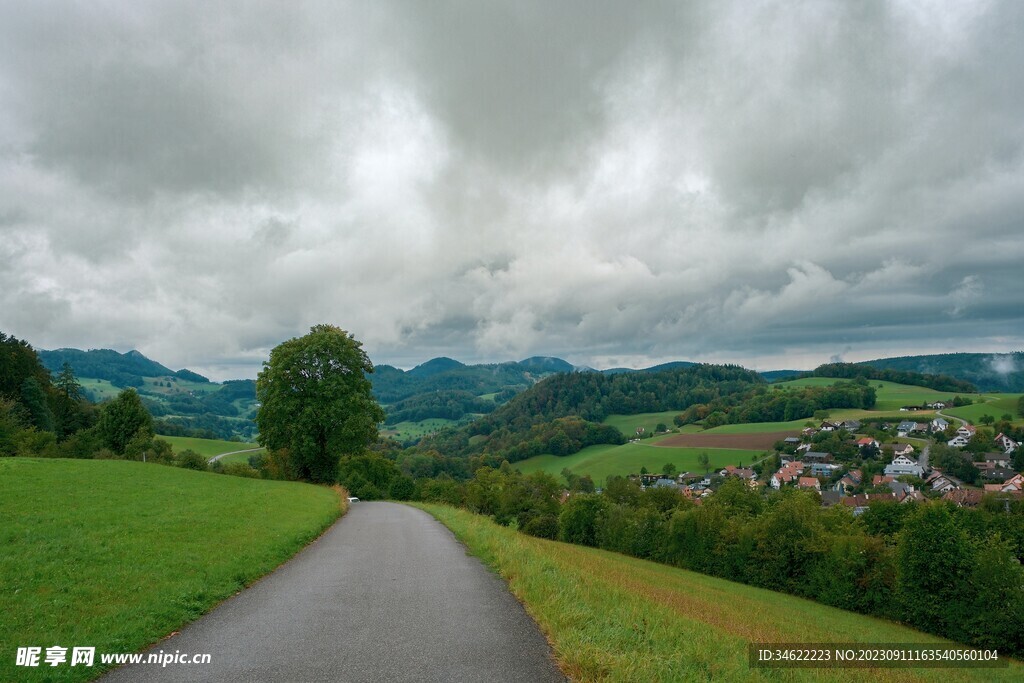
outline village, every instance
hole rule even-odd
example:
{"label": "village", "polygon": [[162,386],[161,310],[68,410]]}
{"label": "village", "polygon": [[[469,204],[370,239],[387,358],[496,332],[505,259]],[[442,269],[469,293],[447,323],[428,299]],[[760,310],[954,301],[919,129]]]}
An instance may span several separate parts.
{"label": "village", "polygon": [[[684,472],[674,476],[644,472],[628,476],[645,488],[671,488],[697,504],[712,494],[728,476],[745,480],[750,488],[767,492],[791,488],[813,491],[820,496],[822,507],[848,506],[857,517],[874,501],[891,501],[902,504],[942,498],[960,507],[978,507],[987,495],[994,499],[1011,500],[1024,496],[1024,474],[1014,460],[1021,443],[1003,432],[996,433],[955,418],[957,425],[938,415],[929,421],[872,422],[864,425],[858,420],[833,421],[825,420],[775,444],[775,452],[750,467],[727,466],[702,472]],[[941,410],[947,406],[944,402],[900,408],[903,413],[920,409]]]}

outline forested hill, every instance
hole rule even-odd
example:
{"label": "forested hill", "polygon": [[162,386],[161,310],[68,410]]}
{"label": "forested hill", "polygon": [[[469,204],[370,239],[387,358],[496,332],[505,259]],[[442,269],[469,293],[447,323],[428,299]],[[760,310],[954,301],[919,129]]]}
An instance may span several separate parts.
{"label": "forested hill", "polygon": [[958,353],[918,356],[895,357],[868,361],[856,365],[868,365],[878,369],[944,375],[973,384],[981,391],[1024,392],[1024,351],[1004,354]]}
{"label": "forested hill", "polygon": [[541,379],[554,373],[574,371],[574,367],[562,359],[536,357],[521,361],[492,364],[467,365],[449,358],[435,358],[407,371],[388,365],[378,365],[370,377],[375,395],[381,403],[392,404],[424,394],[438,392],[467,392],[473,396],[506,392],[506,398],[525,389]]}
{"label": "forested hill", "polygon": [[821,377],[841,379],[858,379],[888,381],[902,384],[925,387],[941,391],[968,393],[973,393],[978,390],[972,383],[945,375],[927,374],[913,371],[890,369],[881,369],[868,364],[831,363],[820,366],[811,372],[800,375],[804,377]]}
{"label": "forested hill", "polygon": [[113,398],[120,389],[131,387],[136,389],[145,407],[155,419],[154,426],[157,432],[165,435],[252,439],[257,432],[253,418],[255,411],[255,382],[251,380],[233,380],[218,384],[199,374],[186,369],[174,371],[134,350],[123,354],[110,349],[84,350],[66,348],[50,351],[37,351],[40,363],[55,376],[66,362],[83,385],[82,395],[96,402]]}
{"label": "forested hill", "polygon": [[625,439],[618,430],[598,423],[610,414],[628,414],[684,409],[697,404],[727,403],[766,383],[757,373],[735,366],[700,365],[659,372],[642,372],[607,374],[592,372],[556,374],[536,384],[493,412],[458,430],[447,430],[421,443],[424,449],[435,449],[448,456],[480,456],[496,462],[506,459],[513,462],[541,453],[568,454],[597,443],[621,443]]}
{"label": "forested hill", "polygon": [[85,351],[77,349],[65,348],[50,351],[44,350],[36,351],[44,367],[54,373],[59,372],[66,361],[71,366],[76,376],[106,380],[117,387],[142,386],[144,377],[176,377],[194,382],[209,382],[207,378],[186,369],[174,371],[148,358],[136,349],[123,354],[109,349],[97,349]]}

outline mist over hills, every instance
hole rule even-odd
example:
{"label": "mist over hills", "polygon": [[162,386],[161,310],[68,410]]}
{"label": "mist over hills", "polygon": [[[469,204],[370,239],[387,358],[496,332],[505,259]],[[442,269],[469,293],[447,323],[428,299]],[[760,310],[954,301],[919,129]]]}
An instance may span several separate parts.
{"label": "mist over hills", "polygon": [[860,365],[870,365],[879,369],[903,370],[931,374],[941,374],[973,383],[980,391],[997,392],[1024,392],[1024,352],[1019,352],[993,354],[975,353],[957,353],[886,358],[856,363]]}

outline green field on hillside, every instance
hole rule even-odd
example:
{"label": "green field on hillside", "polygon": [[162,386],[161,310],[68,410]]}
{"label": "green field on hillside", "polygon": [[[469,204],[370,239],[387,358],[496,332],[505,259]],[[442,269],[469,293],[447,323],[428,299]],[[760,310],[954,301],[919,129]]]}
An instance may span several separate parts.
{"label": "green field on hillside", "polygon": [[985,394],[975,399],[981,402],[966,406],[944,409],[943,413],[968,420],[975,424],[980,424],[979,419],[985,415],[990,415],[998,420],[1005,414],[1012,415],[1014,423],[1021,424],[1024,420],[1017,412],[1017,404],[1022,393],[1014,394]]}
{"label": "green field on hillside", "polygon": [[198,395],[214,393],[221,389],[221,385],[208,382],[197,382],[180,378],[166,376],[164,377],[143,377],[143,386],[140,390],[152,394],[169,397],[182,394],[191,394]]}
{"label": "green field on hillside", "polygon": [[[93,679],[99,672],[99,652],[134,652],[164,637],[279,565],[324,530],[340,513],[338,494],[327,488],[298,483],[247,479],[131,461],[0,458],[0,520],[0,594],[3,598],[3,616],[0,621],[0,681],[28,680],[67,681]],[[97,667],[14,668],[16,647],[57,645],[95,646]]]}
{"label": "green field on hillside", "polygon": [[381,429],[382,436],[389,436],[399,441],[406,441],[418,439],[437,432],[446,427],[457,425],[458,421],[442,418],[430,418],[416,422],[403,422],[392,425],[387,425]]}
{"label": "green field on hillside", "polygon": [[465,511],[436,505],[420,505],[448,526],[469,550],[508,581],[511,590],[546,634],[562,671],[576,681],[822,681],[1018,681],[1024,679],[1024,668],[1015,661],[1007,669],[750,669],[747,646],[754,643],[949,643],[941,639],[883,620],[828,607],[803,599],[599,550],[532,538]]}
{"label": "green field on hillside", "polygon": [[176,454],[189,448],[205,457],[209,458],[220,454],[260,447],[255,443],[238,442],[233,441],[157,435],[157,438],[170,442]]}
{"label": "green field on hillside", "polygon": [[820,422],[813,419],[801,419],[787,422],[774,422],[734,424],[724,425],[708,430],[701,432],[708,434],[749,434],[768,433],[788,431],[798,431],[804,428],[809,421],[816,426]]}
{"label": "green field on hillside", "polygon": [[512,464],[525,474],[540,470],[560,478],[561,471],[566,468],[579,475],[590,475],[597,486],[603,486],[608,476],[635,474],[644,466],[652,473],[661,472],[664,465],[670,462],[674,464],[679,472],[688,471],[702,471],[697,459],[701,453],[707,453],[712,471],[728,465],[749,464],[763,457],[764,451],[717,448],[676,448],[655,446],[656,439],[621,445],[598,445],[588,447],[574,454],[566,456],[540,455]]}
{"label": "green field on hillside", "polygon": [[609,415],[602,423],[616,427],[627,439],[636,437],[638,427],[642,427],[646,433],[654,433],[657,425],[661,423],[671,429],[675,427],[673,420],[681,411],[669,411],[628,415]]}
{"label": "green field on hillside", "polygon": [[[926,403],[950,399],[959,392],[942,392],[923,387],[899,384],[887,381],[871,380],[868,384],[876,389],[876,400],[875,411],[897,411],[902,407],[908,405],[922,405]],[[812,377],[798,380],[793,380],[772,385],[777,388],[811,386],[829,386],[842,380],[831,378]],[[967,396],[972,394],[960,394]]]}
{"label": "green field on hillside", "polygon": [[120,393],[121,389],[112,385],[109,381],[100,379],[82,378],[78,378],[79,383],[88,393],[96,403],[115,398]]}

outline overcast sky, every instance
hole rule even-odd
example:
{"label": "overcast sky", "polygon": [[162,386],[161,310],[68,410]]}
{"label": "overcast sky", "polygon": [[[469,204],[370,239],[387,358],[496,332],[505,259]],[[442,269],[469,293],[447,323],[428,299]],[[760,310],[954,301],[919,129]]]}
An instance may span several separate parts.
{"label": "overcast sky", "polygon": [[1018,1],[792,2],[416,2],[0,2],[0,329],[40,347],[136,349],[172,368],[188,367],[216,378],[253,377],[273,346],[323,321],[339,325],[362,341],[373,362],[409,367],[440,354],[475,363],[551,354],[592,367],[642,366],[673,359],[738,362],[757,369],[808,368],[822,362],[935,352],[1020,350],[1024,343],[1024,3]]}

